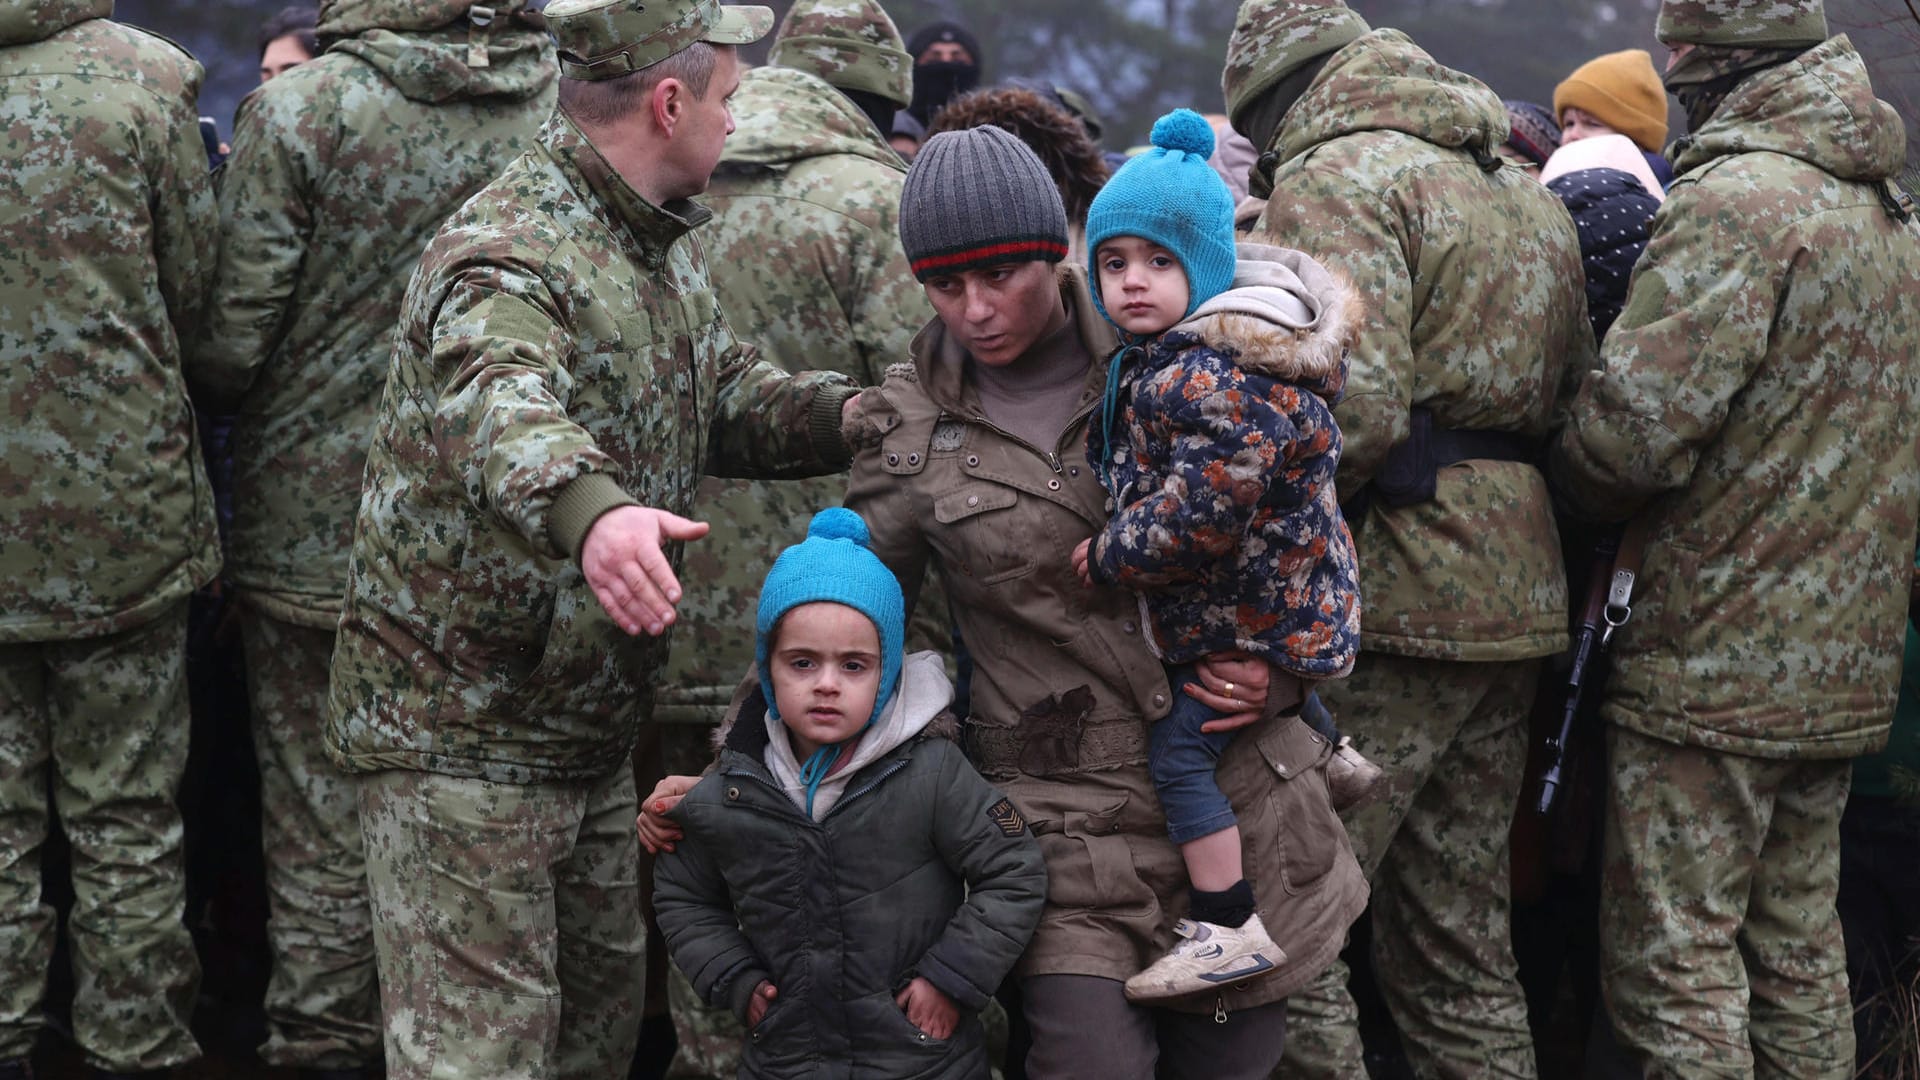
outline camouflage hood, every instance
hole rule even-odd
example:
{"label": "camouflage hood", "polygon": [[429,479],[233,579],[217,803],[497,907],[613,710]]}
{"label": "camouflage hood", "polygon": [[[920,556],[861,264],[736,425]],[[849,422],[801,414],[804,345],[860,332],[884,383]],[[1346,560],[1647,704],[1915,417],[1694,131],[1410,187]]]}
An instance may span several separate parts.
{"label": "camouflage hood", "polygon": [[[489,98],[523,101],[542,91],[556,76],[546,35],[521,22],[516,13],[525,5],[519,0],[495,3],[490,22],[478,26],[468,12],[474,0],[335,0],[322,6],[317,32],[328,50],[353,54],[378,70],[410,100],[435,104],[464,99]],[[474,64],[482,48],[486,63]]]}
{"label": "camouflage hood", "polygon": [[40,41],[69,26],[90,19],[111,17],[113,10],[113,0],[0,0],[0,46],[18,45]]}
{"label": "camouflage hood", "polygon": [[1723,156],[1752,152],[1773,152],[1803,160],[1844,180],[1878,182],[1896,175],[1904,164],[1907,134],[1894,108],[1874,97],[1864,61],[1844,34],[1813,48],[1795,60],[1752,76],[1734,89],[1702,128],[1674,145],[1675,174],[1684,174]]}
{"label": "camouflage hood", "polygon": [[1374,30],[1334,53],[1280,126],[1278,149],[1283,160],[1291,160],[1323,142],[1355,132],[1379,130],[1398,131],[1441,147],[1462,149],[1479,156],[1492,154],[1508,137],[1508,122],[1503,103],[1490,89],[1477,80],[1439,64],[1398,30]]}
{"label": "camouflage hood", "polygon": [[786,68],[764,67],[746,72],[732,102],[737,128],[727,140],[721,163],[781,167],[809,158],[848,153],[906,172],[905,163],[850,99],[814,75]]}

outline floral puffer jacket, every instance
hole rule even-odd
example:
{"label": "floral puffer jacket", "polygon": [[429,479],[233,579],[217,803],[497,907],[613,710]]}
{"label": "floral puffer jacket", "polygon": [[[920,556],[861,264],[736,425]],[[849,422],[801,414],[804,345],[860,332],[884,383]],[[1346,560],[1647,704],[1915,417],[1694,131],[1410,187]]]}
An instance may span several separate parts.
{"label": "floral puffer jacket", "polygon": [[1094,580],[1136,590],[1157,651],[1167,663],[1187,663],[1221,651],[1242,650],[1307,679],[1345,676],[1358,649],[1360,609],[1355,548],[1337,501],[1334,479],[1342,440],[1330,408],[1345,388],[1347,349],[1360,322],[1360,300],[1348,282],[1298,251],[1242,243],[1234,288],[1201,306],[1192,317],[1150,342],[1125,346],[1113,356],[1107,403],[1089,434],[1089,456],[1113,497],[1113,516],[1093,545],[1089,564]]}

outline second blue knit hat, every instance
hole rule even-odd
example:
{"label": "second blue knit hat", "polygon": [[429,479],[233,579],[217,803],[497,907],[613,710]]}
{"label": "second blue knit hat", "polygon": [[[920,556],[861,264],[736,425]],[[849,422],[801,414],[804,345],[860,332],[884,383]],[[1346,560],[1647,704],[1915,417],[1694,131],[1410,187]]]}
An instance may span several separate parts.
{"label": "second blue knit hat", "polygon": [[895,694],[903,661],[905,616],[903,595],[894,575],[869,548],[870,533],[862,517],[845,508],[830,508],[814,514],[805,540],[780,552],[763,584],[756,619],[756,662],[761,685],[770,710],[778,717],[768,663],[772,632],[782,616],[795,607],[814,602],[835,602],[859,610],[877,627],[881,664],[879,690],[869,724],[879,717]]}
{"label": "second blue knit hat", "polygon": [[1206,119],[1190,109],[1177,109],[1158,119],[1151,132],[1153,148],[1126,162],[1097,194],[1089,209],[1086,232],[1094,299],[1103,316],[1108,315],[1100,298],[1097,253],[1100,244],[1116,236],[1137,236],[1169,250],[1180,263],[1189,283],[1188,315],[1208,300],[1231,287],[1235,269],[1234,198],[1221,177],[1207,164],[1216,140]]}

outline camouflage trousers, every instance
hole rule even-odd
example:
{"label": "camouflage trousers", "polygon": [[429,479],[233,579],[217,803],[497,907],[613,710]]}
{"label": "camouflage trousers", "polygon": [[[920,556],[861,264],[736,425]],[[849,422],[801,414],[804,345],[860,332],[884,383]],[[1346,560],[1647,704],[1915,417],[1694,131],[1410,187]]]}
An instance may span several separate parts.
{"label": "camouflage trousers", "polygon": [[49,827],[48,795],[71,844],[74,902],[69,923],[76,991],[72,1014],[73,1034],[93,1066],[119,1071],[155,1069],[191,1061],[201,1053],[187,1026],[200,974],[192,940],[182,921],[185,893],[182,825],[175,800],[188,754],[189,716],[185,677],[187,604],[184,600],[148,624],[115,635],[62,642],[0,645],[0,1063],[29,1055],[41,1023],[39,1011],[54,944],[54,911],[41,901],[40,851]]}
{"label": "camouflage trousers", "polygon": [[641,1008],[645,950],[638,889],[637,803],[631,770],[623,769],[589,782],[515,785],[408,770],[391,770],[357,778],[373,906],[390,1080],[469,1077],[490,1080],[624,1079],[634,1054]]}
{"label": "camouflage trousers", "polygon": [[1840,862],[1839,827],[1851,778],[1851,761],[1768,760],[1678,745],[1610,726],[1607,737],[1611,771],[1605,826],[1601,940],[1603,989],[1619,1042],[1642,1064],[1646,1077],[1850,1077],[1854,1061],[1854,1040],[1842,932],[1836,911]]}
{"label": "camouflage trousers", "polygon": [[260,1054],[268,1064],[312,1068],[348,1068],[379,1063],[381,1036],[372,926],[357,798],[353,781],[326,758],[323,748],[333,630],[295,625],[242,606],[242,627],[255,754],[261,776],[262,830],[271,918],[267,929],[274,960],[265,1002],[270,1035]]}
{"label": "camouflage trousers", "polygon": [[[1416,1073],[1423,1077],[1533,1077],[1535,1064],[1526,1006],[1510,944],[1508,833],[1525,763],[1525,724],[1541,669],[1539,661],[1464,663],[1362,652],[1349,678],[1319,684],[1318,691],[1343,732],[1386,773],[1386,796],[1344,819],[1357,857],[1371,880],[1374,970]],[[1357,1009],[1346,987],[1350,970],[1339,960],[1305,989],[1288,999],[1288,1037],[1279,1076],[1365,1078]]]}

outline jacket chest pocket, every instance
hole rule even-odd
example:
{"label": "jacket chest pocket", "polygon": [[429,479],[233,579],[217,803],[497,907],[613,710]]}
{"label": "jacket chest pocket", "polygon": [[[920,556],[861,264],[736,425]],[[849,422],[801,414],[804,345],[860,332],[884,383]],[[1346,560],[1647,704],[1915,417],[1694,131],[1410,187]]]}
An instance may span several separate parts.
{"label": "jacket chest pocket", "polygon": [[642,313],[617,320],[618,334],[598,351],[579,356],[574,365],[568,413],[620,466],[623,486],[643,503],[683,513],[690,504],[704,452],[706,414],[711,411],[712,388],[698,362],[712,327],[702,326],[676,333],[671,319],[656,319]]}
{"label": "jacket chest pocket", "polygon": [[1033,511],[1020,505],[1021,497],[1014,489],[979,483],[934,499],[934,518],[941,527],[946,567],[959,575],[959,580],[973,579],[984,585],[994,585],[1026,575],[1034,570],[1036,557],[1034,524],[1025,518]]}

